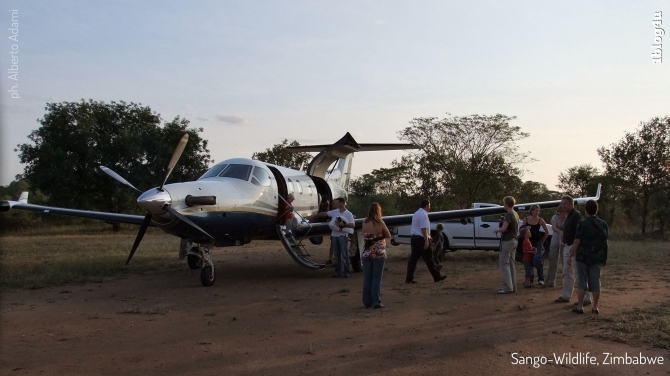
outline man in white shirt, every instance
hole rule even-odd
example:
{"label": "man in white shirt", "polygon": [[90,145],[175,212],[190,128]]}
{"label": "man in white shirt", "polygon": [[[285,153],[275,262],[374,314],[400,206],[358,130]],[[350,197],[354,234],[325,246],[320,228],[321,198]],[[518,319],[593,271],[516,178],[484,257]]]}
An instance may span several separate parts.
{"label": "man in white shirt", "polygon": [[415,212],[412,218],[411,231],[411,255],[408,262],[407,274],[405,283],[412,284],[417,282],[414,279],[414,274],[419,258],[423,258],[435,282],[438,282],[446,279],[446,276],[441,275],[432,258],[432,251],[430,247],[431,240],[430,233],[430,222],[428,216],[430,209],[430,200],[422,200],[420,204],[420,209]]}
{"label": "man in white shirt", "polygon": [[327,212],[327,216],[333,219],[334,226],[332,226],[331,240],[335,261],[335,273],[332,277],[341,277],[348,278],[350,275],[350,271],[348,249],[348,236],[354,233],[354,218],[352,213],[346,209],[346,200],[340,196],[333,201],[333,210]]}

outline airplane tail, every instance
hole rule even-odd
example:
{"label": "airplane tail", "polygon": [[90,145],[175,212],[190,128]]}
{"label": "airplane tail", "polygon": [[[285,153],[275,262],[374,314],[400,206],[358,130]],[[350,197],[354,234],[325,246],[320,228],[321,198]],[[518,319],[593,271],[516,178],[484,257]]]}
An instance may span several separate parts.
{"label": "airplane tail", "polygon": [[[413,149],[420,148],[413,144],[358,144],[348,131],[342,138],[333,144],[329,145],[315,145],[288,147],[285,149],[290,152],[318,152],[309,165],[307,171],[307,175],[318,177],[335,183],[344,189],[348,190],[353,154],[354,152],[369,151],[400,150]],[[330,167],[336,162],[335,166],[331,169]]]}

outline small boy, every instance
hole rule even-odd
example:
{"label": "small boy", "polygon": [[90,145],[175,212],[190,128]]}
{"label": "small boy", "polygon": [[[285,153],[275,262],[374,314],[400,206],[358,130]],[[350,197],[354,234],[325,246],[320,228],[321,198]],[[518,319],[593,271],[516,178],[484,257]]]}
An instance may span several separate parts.
{"label": "small boy", "polygon": [[530,241],[531,233],[527,227],[520,228],[520,237],[524,239],[522,247],[523,247],[523,261],[525,272],[525,276],[524,287],[528,288],[532,286],[530,279],[533,272],[533,268],[532,261],[534,256],[536,252],[536,248],[532,246]]}

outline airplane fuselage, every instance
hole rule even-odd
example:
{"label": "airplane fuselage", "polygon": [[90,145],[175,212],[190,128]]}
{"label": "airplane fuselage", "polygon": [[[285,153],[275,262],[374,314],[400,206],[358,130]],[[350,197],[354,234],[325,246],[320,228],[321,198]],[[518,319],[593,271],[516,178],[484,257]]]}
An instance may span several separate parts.
{"label": "airplane fuselage", "polygon": [[[160,209],[161,205],[166,203],[214,237],[216,246],[243,245],[254,239],[278,239],[276,227],[286,213],[287,207],[285,203],[286,196],[290,193],[296,198],[292,205],[299,217],[308,218],[317,213],[322,200],[331,200],[335,197],[346,196],[346,192],[332,181],[309,176],[303,172],[244,158],[233,158],[221,162],[215,165],[197,181],[169,184],[164,186],[164,191],[160,192],[155,188],[146,192],[138,198],[139,205],[153,213],[153,223],[167,233],[195,241],[206,241],[199,232],[189,225]],[[193,205],[186,197],[215,196],[215,203],[207,205]]]}

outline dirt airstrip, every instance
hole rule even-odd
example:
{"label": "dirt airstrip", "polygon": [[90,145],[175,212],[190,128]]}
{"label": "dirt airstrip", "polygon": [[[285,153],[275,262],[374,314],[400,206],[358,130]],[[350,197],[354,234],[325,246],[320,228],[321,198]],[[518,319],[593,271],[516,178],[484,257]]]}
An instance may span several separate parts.
{"label": "dirt airstrip", "polygon": [[[501,283],[495,262],[473,262],[454,259],[446,264],[447,281],[434,284],[423,263],[419,263],[418,285],[404,285],[408,248],[391,246],[382,286],[385,309],[364,309],[361,302],[362,274],[357,273],[348,279],[331,279],[332,269],[316,272],[305,270],[295,264],[277,242],[258,242],[239,248],[214,250],[218,273],[216,285],[205,289],[199,282],[199,272],[186,267],[132,275],[97,283],[31,290],[3,290],[0,305],[0,374],[5,375],[340,375],[362,374],[425,375],[533,374],[562,375],[670,375],[670,351],[633,340],[618,342],[601,338],[609,330],[603,321],[589,319],[590,314],[575,315],[567,304],[554,303],[559,289],[545,288],[522,289],[516,294],[503,296],[495,294]],[[650,273],[641,267],[623,271],[606,267],[600,317],[606,319],[636,307],[653,307],[670,301],[670,269]],[[601,365],[527,365],[514,363],[527,356],[550,360],[565,353],[588,353]],[[664,365],[606,365],[606,353],[622,356],[664,357]],[[311,249],[316,260],[326,260],[328,250],[323,246]]]}

